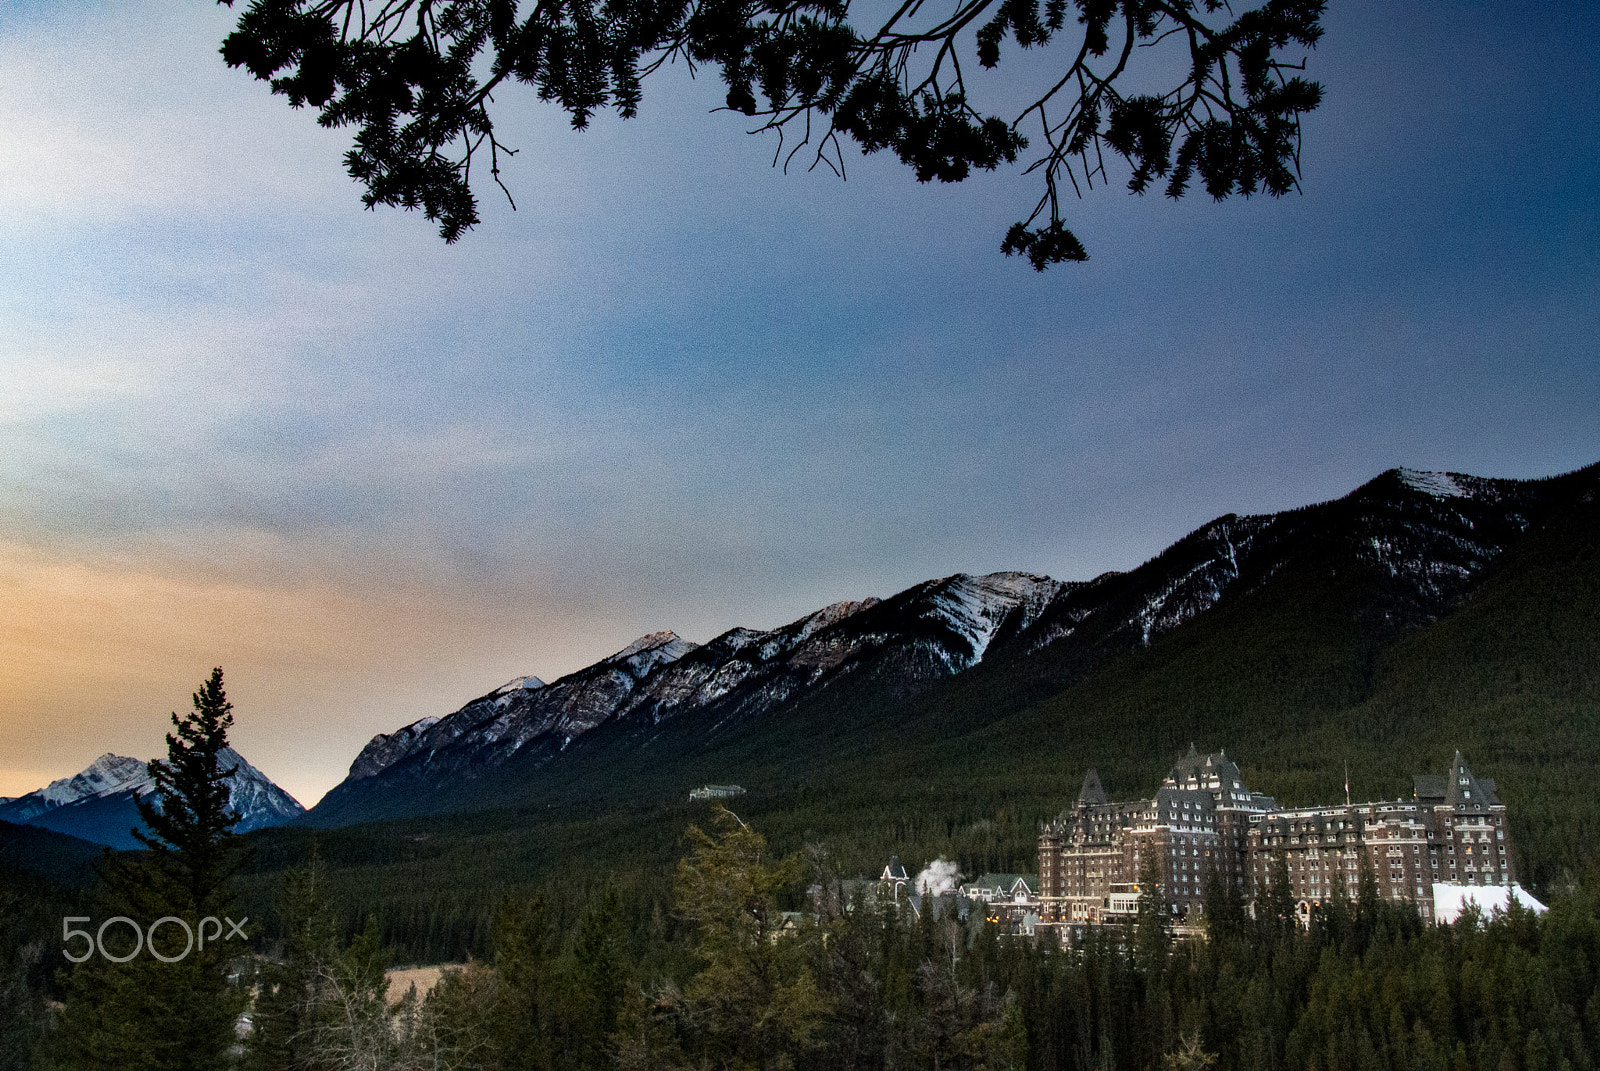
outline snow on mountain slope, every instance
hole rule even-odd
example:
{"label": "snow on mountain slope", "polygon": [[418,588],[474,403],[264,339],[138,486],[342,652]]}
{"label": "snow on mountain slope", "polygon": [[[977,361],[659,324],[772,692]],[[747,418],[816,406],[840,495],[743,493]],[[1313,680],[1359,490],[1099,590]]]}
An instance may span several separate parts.
{"label": "snow on mountain slope", "polygon": [[74,775],[56,780],[44,787],[0,807],[0,819],[14,822],[25,823],[47,811],[88,797],[108,795],[129,789],[136,789],[142,796],[153,788],[145,762],[135,759],[108,753],[99,757],[88,767]]}
{"label": "snow on mountain slope", "polygon": [[474,725],[472,714],[460,718],[466,712],[481,714],[488,710],[503,710],[526,701],[528,695],[545,687],[546,683],[536,676],[528,675],[515,678],[451,715],[425,717],[389,734],[379,734],[370,740],[353,762],[347,778],[353,781],[372,776],[418,750],[440,748]]}
{"label": "snow on mountain slope", "polygon": [[1464,486],[1457,474],[1445,472],[1413,470],[1401,467],[1394,471],[1405,485],[1413,489],[1437,498],[1468,497],[1473,493],[1468,487]]}
{"label": "snow on mountain slope", "polygon": [[1200,530],[1194,537],[1202,549],[1201,556],[1161,579],[1143,597],[1141,606],[1135,615],[1139,630],[1141,644],[1148,645],[1153,637],[1168,632],[1211,608],[1240,576],[1241,560],[1249,555],[1255,536],[1267,523],[1267,517],[1230,517],[1218,520]]}
{"label": "snow on mountain slope", "polygon": [[960,672],[981,660],[1001,628],[1009,622],[1018,631],[1031,625],[1066,585],[1051,578],[1016,572],[1001,572],[978,577],[961,574],[943,580],[928,600],[928,614],[936,617],[966,643],[965,658],[958,651],[946,661],[952,672]]}
{"label": "snow on mountain slope", "polygon": [[558,738],[562,745],[604,720],[644,677],[695,650],[697,646],[668,630],[642,636],[600,662],[548,684],[533,676],[520,677],[442,717],[424,718],[390,734],[375,735],[353,762],[346,780],[334,792],[399,766],[428,768],[440,775],[477,764],[495,765],[536,737]]}
{"label": "snow on mountain slope", "polygon": [[[139,822],[133,799],[150,797],[157,789],[144,761],[107,753],[76,775],[56,781],[39,790],[0,805],[0,820],[39,825],[106,843],[98,828],[106,824],[105,808],[90,805],[122,798],[122,825]],[[229,780],[230,807],[241,816],[238,832],[282,824],[305,813],[302,806],[229,746],[218,755],[224,765],[236,768]],[[74,815],[94,813],[94,830],[74,828]],[[125,835],[112,846],[129,847]]]}
{"label": "snow on mountain slope", "polygon": [[650,633],[591,666],[503,702],[503,688],[427,726],[421,723],[372,739],[352,766],[350,776],[318,806],[331,813],[362,793],[359,785],[381,774],[381,782],[436,784],[453,777],[477,777],[521,754],[552,758],[604,723],[647,735],[663,722],[692,715],[710,718],[709,731],[756,716],[870,667],[899,691],[915,690],[976,663],[998,635],[1014,635],[1032,623],[1063,585],[1047,578],[1018,573],[999,573],[979,578],[962,574],[916,586],[888,601],[873,598],[837,602],[771,631],[733,629],[700,646],[669,632]]}
{"label": "snow on mountain slope", "polygon": [[306,808],[229,746],[218,755],[223,762],[237,767],[234,774],[229,780],[230,806],[242,818],[235,831],[243,833],[256,829],[282,824],[304,813]]}
{"label": "snow on mountain slope", "polygon": [[514,679],[497,689],[492,693],[497,703],[505,704],[511,702],[520,692],[531,692],[545,686],[545,682],[534,676],[523,676]]}
{"label": "snow on mountain slope", "polygon": [[518,778],[559,759],[573,747],[644,748],[676,724],[677,738],[704,740],[754,719],[774,717],[848,681],[852,700],[832,710],[846,719],[854,709],[880,709],[982,663],[1029,665],[1026,694],[1042,696],[1080,679],[1110,659],[1155,642],[1232,597],[1245,597],[1269,584],[1360,585],[1361,612],[1399,629],[1434,619],[1448,610],[1531,523],[1529,519],[1593,476],[1581,472],[1547,481],[1513,481],[1396,469],[1382,474],[1342,498],[1275,514],[1222,516],[1200,527],[1139,567],[1072,583],[1020,572],[949,576],[917,584],[892,596],[837,602],[771,631],[735,628],[700,646],[669,632],[650,633],[599,662],[540,687],[504,687],[435,722],[428,719],[371,741],[342,783],[319,804],[317,818],[332,824],[384,816],[393,807],[427,809],[426,799],[519,758]]}
{"label": "snow on mountain slope", "polygon": [[135,759],[107,753],[76,775],[53,782],[37,793],[37,799],[48,804],[61,805],[92,795],[103,795],[129,788],[139,788],[141,792],[148,791],[152,783],[147,764]]}
{"label": "snow on mountain slope", "polygon": [[[424,733],[442,720],[439,716],[425,717],[390,734],[379,734],[373,737],[353,761],[348,774],[349,779],[354,780],[372,776],[414,751]],[[491,695],[500,696],[499,690]]]}

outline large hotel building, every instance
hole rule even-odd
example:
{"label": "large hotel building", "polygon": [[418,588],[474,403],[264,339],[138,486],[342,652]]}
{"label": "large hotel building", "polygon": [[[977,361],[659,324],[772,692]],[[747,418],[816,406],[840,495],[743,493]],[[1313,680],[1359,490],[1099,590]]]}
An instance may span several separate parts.
{"label": "large hotel building", "polygon": [[1153,798],[1126,803],[1108,803],[1095,771],[1089,770],[1075,804],[1041,830],[1038,921],[1046,925],[1098,924],[1135,911],[1140,871],[1147,860],[1156,863],[1168,909],[1181,921],[1202,912],[1207,871],[1238,887],[1247,903],[1266,893],[1278,854],[1285,856],[1297,908],[1304,916],[1317,903],[1339,894],[1356,897],[1363,867],[1371,867],[1382,897],[1415,902],[1425,922],[1433,919],[1433,884],[1509,886],[1515,882],[1505,810],[1490,779],[1474,777],[1458,751],[1446,775],[1416,775],[1412,799],[1288,809],[1244,786],[1238,766],[1221,753],[1202,755],[1192,749],[1176,763]]}

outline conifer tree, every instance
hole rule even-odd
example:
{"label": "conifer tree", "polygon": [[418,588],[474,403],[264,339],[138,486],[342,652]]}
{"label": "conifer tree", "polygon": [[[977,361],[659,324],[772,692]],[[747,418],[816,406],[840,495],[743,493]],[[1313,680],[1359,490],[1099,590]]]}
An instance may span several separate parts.
{"label": "conifer tree", "polygon": [[139,814],[151,833],[134,830],[134,836],[149,850],[145,862],[179,904],[205,917],[232,905],[234,898],[227,890],[228,881],[245,860],[244,841],[234,830],[241,817],[231,809],[229,780],[237,768],[226,764],[221,753],[228,748],[227,732],[233,725],[232,705],[226,698],[220,666],[192,697],[194,711],[183,718],[171,715],[177,735],[167,734],[168,760],[151,762],[148,769],[156,784],[160,804],[138,801]]}
{"label": "conifer tree", "polygon": [[1277,940],[1285,940],[1294,934],[1297,926],[1292,880],[1286,853],[1280,850],[1271,862],[1270,883],[1264,901],[1263,922],[1270,936]]}
{"label": "conifer tree", "polygon": [[323,902],[324,873],[315,842],[306,866],[285,875],[282,906],[285,937],[280,956],[258,972],[252,1032],[248,1041],[244,1064],[246,1071],[284,1071],[305,1066],[310,1051],[315,1012],[319,965],[333,960],[337,948],[332,924]]}
{"label": "conifer tree", "polygon": [[554,1065],[547,1027],[553,995],[548,990],[549,963],[546,904],[541,896],[529,902],[502,900],[494,917],[495,963],[499,984],[489,1023],[489,1039],[506,1071],[545,1071]]}
{"label": "conifer tree", "polygon": [[1232,940],[1238,936],[1243,926],[1245,909],[1241,890],[1220,867],[1213,865],[1208,868],[1204,876],[1203,892],[1208,935],[1214,941]]}
{"label": "conifer tree", "polygon": [[44,1001],[33,983],[32,973],[42,956],[42,942],[33,934],[25,933],[22,899],[8,889],[0,887],[0,1067],[25,1067],[30,1060],[44,1021]]}
{"label": "conifer tree", "polygon": [[582,920],[573,949],[573,962],[571,974],[574,1042],[580,1058],[596,1066],[601,1063],[607,1039],[616,1029],[625,993],[623,956],[618,933],[621,917],[615,888],[607,888]]}
{"label": "conifer tree", "polygon": [[1163,969],[1170,942],[1169,923],[1160,866],[1148,855],[1141,865],[1135,927],[1135,943],[1141,966],[1158,973]]}
{"label": "conifer tree", "polygon": [[694,847],[678,868],[676,887],[678,911],[697,927],[697,951],[704,967],[684,989],[686,1007],[720,1062],[735,1066],[780,1063],[808,1047],[827,1010],[827,1000],[815,984],[814,977],[779,931],[778,892],[798,881],[801,871],[795,858],[771,862],[764,838],[725,807],[717,806],[714,817],[718,832],[713,835],[691,826],[687,835]]}
{"label": "conifer tree", "polygon": [[[148,764],[160,802],[138,801],[139,812],[149,832],[133,831],[147,849],[137,855],[104,855],[101,865],[101,920],[120,916],[133,922],[107,928],[102,942],[119,963],[96,953],[75,968],[47,1062],[61,1069],[107,1068],[119,1071],[217,1071],[230,1065],[237,1018],[245,1006],[246,990],[229,979],[230,960],[247,951],[235,937],[228,913],[235,903],[228,881],[244,860],[243,841],[233,830],[240,818],[230,809],[227,779],[234,771],[221,759],[233,719],[219,667],[192,697],[194,710],[185,716],[171,715],[176,734],[167,734],[168,758]],[[137,943],[132,935],[132,925],[141,930]]]}

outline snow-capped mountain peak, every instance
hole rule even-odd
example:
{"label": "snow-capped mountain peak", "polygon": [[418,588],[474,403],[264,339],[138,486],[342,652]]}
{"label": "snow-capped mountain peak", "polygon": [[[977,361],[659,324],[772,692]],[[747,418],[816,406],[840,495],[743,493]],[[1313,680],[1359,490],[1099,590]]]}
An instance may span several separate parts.
{"label": "snow-capped mountain peak", "polygon": [[794,637],[795,642],[803,641],[822,629],[829,627],[861,611],[875,607],[882,601],[874,596],[859,600],[842,600],[828,605],[802,619],[799,630]]}
{"label": "snow-capped mountain peak", "polygon": [[[150,798],[158,789],[145,761],[107,752],[78,774],[52,782],[38,791],[0,804],[0,820],[41,825],[116,847],[136,847],[126,828],[140,821],[133,800]],[[305,812],[302,806],[229,746],[218,753],[222,766],[233,769],[228,781],[230,807],[241,817],[237,832],[281,824]]]}
{"label": "snow-capped mountain peak", "polygon": [[536,676],[528,675],[514,678],[491,693],[496,696],[507,695],[515,692],[536,690],[545,686],[545,682]]}
{"label": "snow-capped mountain peak", "polygon": [[965,639],[970,647],[970,658],[954,669],[963,669],[980,660],[1002,627],[1009,624],[1018,631],[1031,625],[1065,586],[1052,578],[1019,572],[998,572],[981,576],[958,574],[936,582],[929,600],[931,612],[943,618],[945,623]]}
{"label": "snow-capped mountain peak", "polygon": [[144,795],[154,788],[146,763],[134,758],[107,753],[97,758],[91,765],[73,776],[56,780],[30,796],[46,806],[41,809],[68,804],[87,797],[105,795],[134,788]]}
{"label": "snow-capped mountain peak", "polygon": [[[350,766],[348,778],[354,780],[372,776],[415,749],[423,735],[442,720],[439,716],[427,716],[400,728],[392,733],[375,735],[365,746]],[[520,693],[503,688],[490,695],[508,701]]]}
{"label": "snow-capped mountain peak", "polygon": [[675,662],[699,646],[684,639],[670,629],[643,635],[603,662],[610,664],[625,666],[635,678],[642,678],[659,666]]}
{"label": "snow-capped mountain peak", "polygon": [[229,800],[231,809],[242,819],[234,831],[243,832],[284,823],[305,812],[303,806],[230,746],[219,752],[219,759],[235,769],[229,779]]}

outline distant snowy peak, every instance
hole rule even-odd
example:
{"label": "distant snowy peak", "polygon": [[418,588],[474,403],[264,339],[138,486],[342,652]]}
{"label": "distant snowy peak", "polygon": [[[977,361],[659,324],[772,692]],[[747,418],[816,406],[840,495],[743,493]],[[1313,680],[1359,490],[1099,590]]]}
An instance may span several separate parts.
{"label": "distant snowy peak", "polygon": [[699,646],[683,639],[670,629],[644,635],[620,651],[604,660],[604,664],[626,667],[630,674],[637,679],[645,677],[658,667],[677,661]]}
{"label": "distant snowy peak", "polygon": [[736,653],[765,639],[769,634],[761,631],[742,627],[736,627],[716,637],[706,647],[730,654]]}
{"label": "distant snowy peak", "polygon": [[497,696],[508,696],[518,692],[532,691],[545,687],[545,682],[538,677],[529,675],[515,678],[500,687],[490,694]]}
{"label": "distant snowy peak", "polygon": [[[379,734],[373,737],[358,755],[351,765],[348,776],[352,780],[372,776],[411,752],[425,732],[441,721],[440,717],[430,715],[388,734]],[[498,696],[504,689],[492,694]]]}
{"label": "distant snowy peak", "polygon": [[481,698],[444,717],[432,716],[424,717],[393,732],[376,734],[364,747],[350,766],[347,780],[354,781],[371,777],[416,752],[445,745],[473,727],[484,717],[525,705],[530,696],[547,688],[547,683],[535,675],[524,675],[512,679]]}
{"label": "distant snowy peak", "polygon": [[131,789],[137,790],[142,796],[154,787],[145,763],[133,758],[108,753],[99,757],[88,767],[74,775],[54,781],[43,788],[0,805],[0,819],[25,823],[49,811],[90,798],[110,795]]}
{"label": "distant snowy peak", "polygon": [[801,619],[796,623],[799,627],[794,636],[795,643],[804,641],[817,632],[834,625],[862,611],[878,605],[882,601],[874,596],[859,600],[844,600],[833,603]]}
{"label": "distant snowy peak", "polygon": [[[0,805],[0,819],[17,822],[29,822],[43,815],[90,801],[130,793],[140,798],[148,797],[157,790],[147,763],[134,758],[107,753],[78,774],[58,780],[37,791]],[[241,832],[281,823],[304,813],[304,808],[229,746],[218,753],[222,766],[234,768],[229,780],[230,805],[243,819],[237,829]]]}

